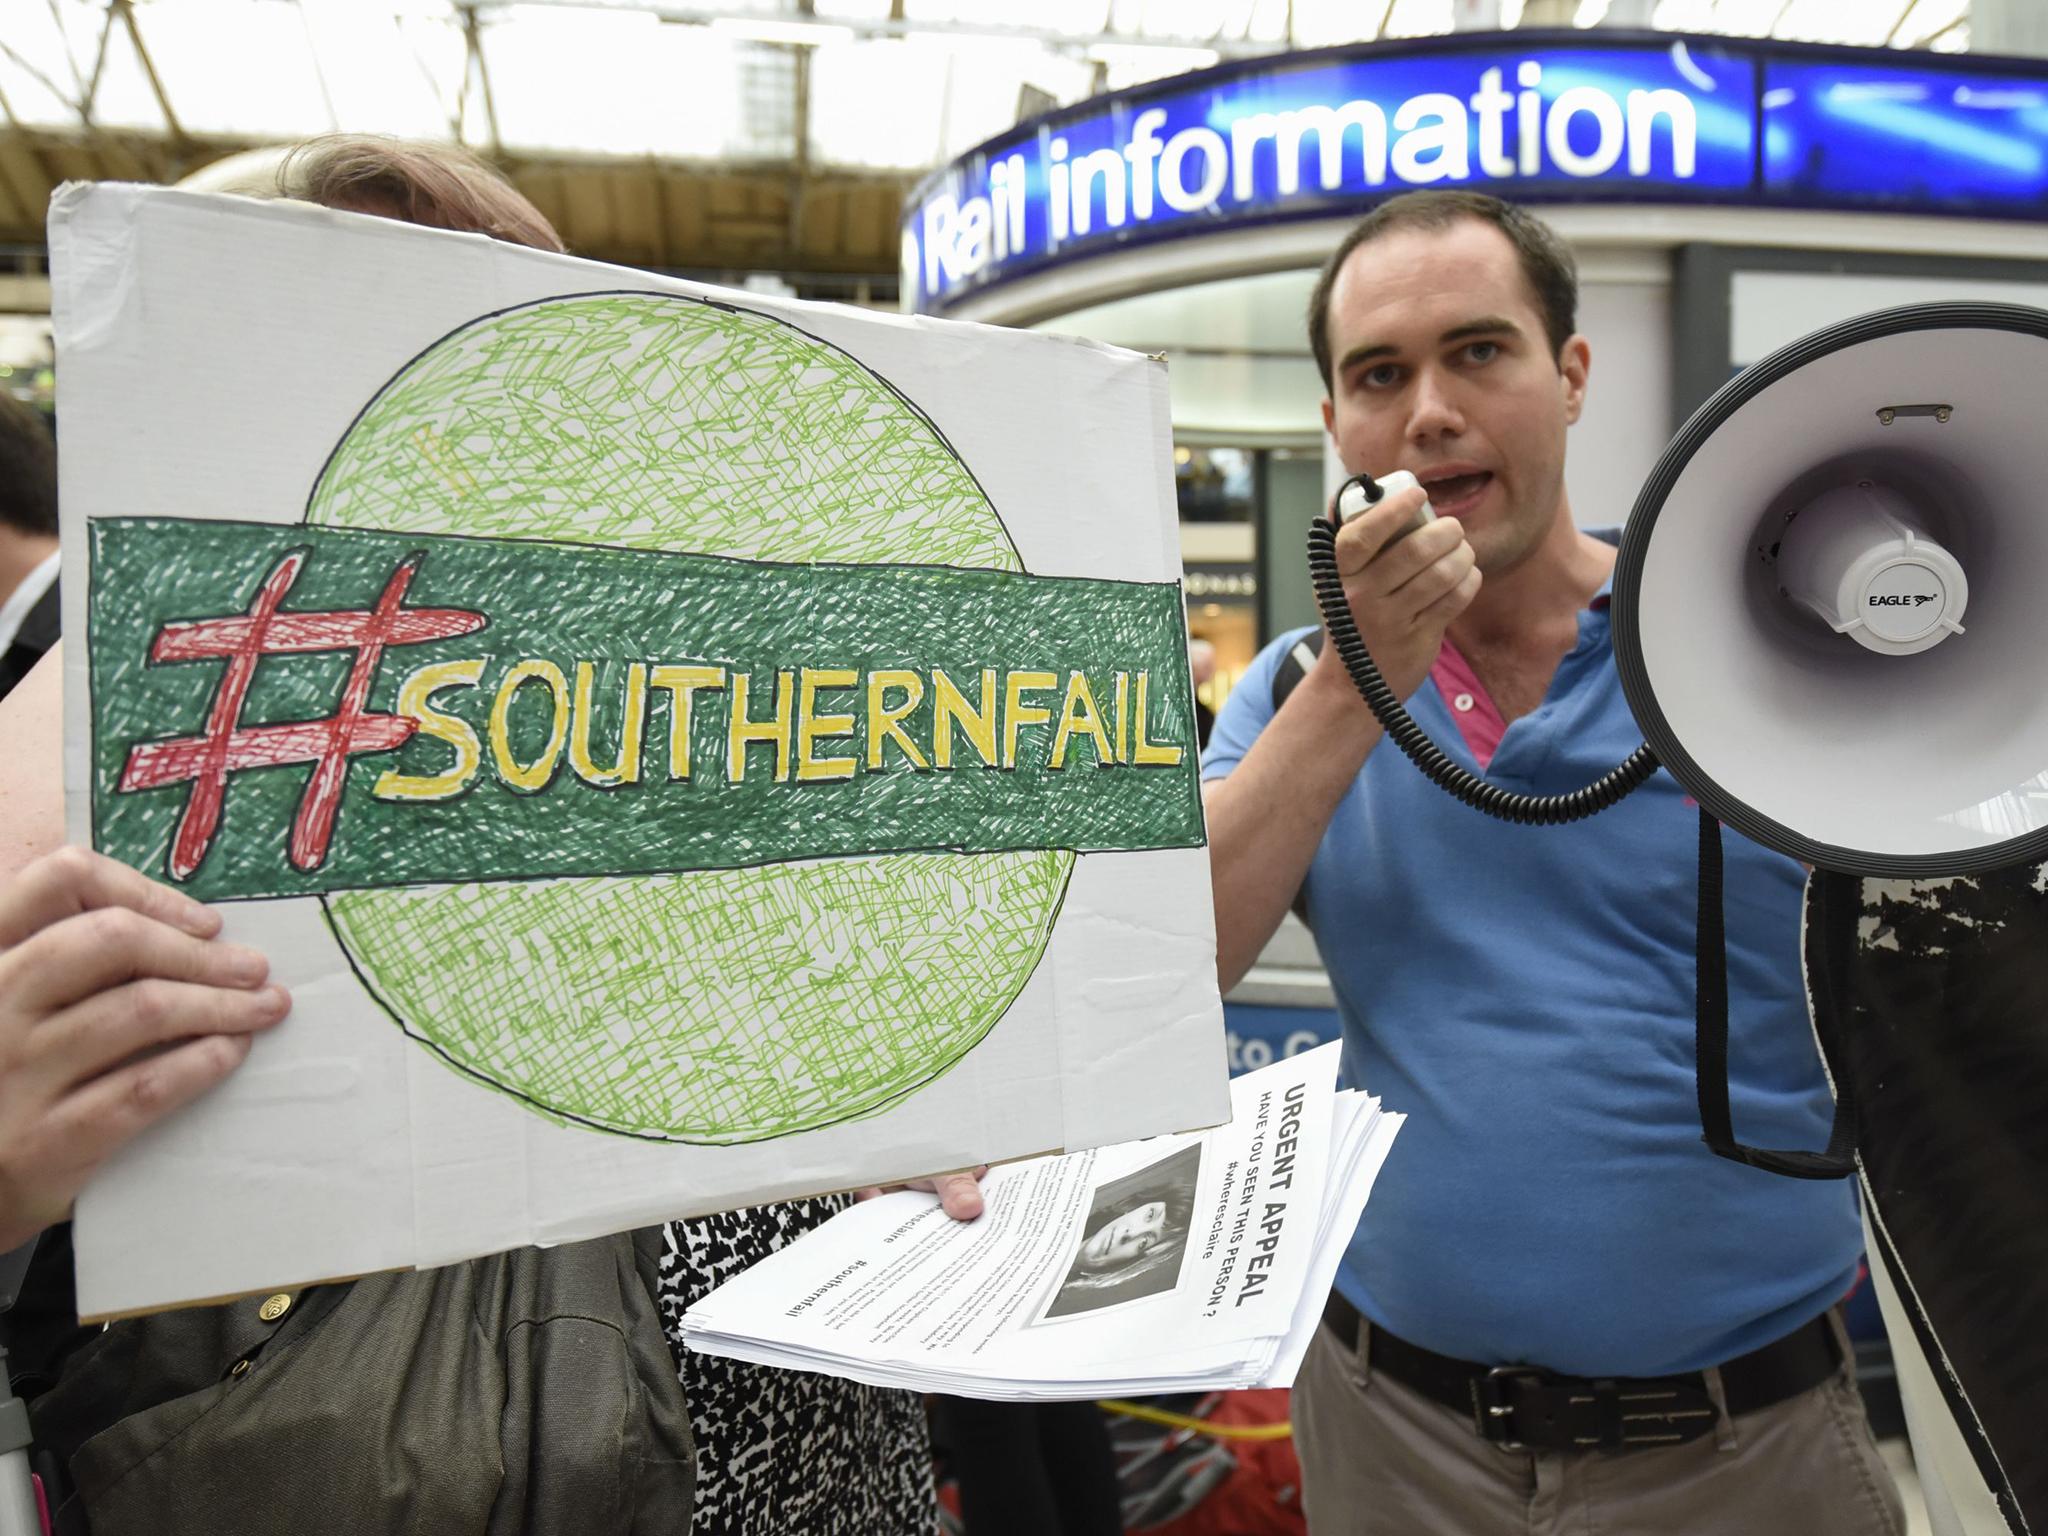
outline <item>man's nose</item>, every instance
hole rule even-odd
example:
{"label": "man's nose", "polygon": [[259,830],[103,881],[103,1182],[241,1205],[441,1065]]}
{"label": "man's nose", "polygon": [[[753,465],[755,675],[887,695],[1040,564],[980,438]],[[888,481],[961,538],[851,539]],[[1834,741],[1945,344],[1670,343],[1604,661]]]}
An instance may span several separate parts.
{"label": "man's nose", "polygon": [[1465,424],[1451,388],[1451,381],[1433,367],[1419,371],[1411,404],[1408,433],[1411,440],[1419,443],[1462,434]]}

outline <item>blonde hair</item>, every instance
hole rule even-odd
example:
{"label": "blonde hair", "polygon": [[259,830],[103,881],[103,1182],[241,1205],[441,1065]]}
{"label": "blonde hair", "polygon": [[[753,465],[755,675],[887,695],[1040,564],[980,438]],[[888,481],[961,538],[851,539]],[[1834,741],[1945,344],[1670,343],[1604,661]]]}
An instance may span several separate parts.
{"label": "blonde hair", "polygon": [[495,169],[469,151],[454,146],[375,135],[336,134],[308,140],[284,150],[253,151],[202,169],[180,183],[193,189],[295,199],[345,211],[379,215],[428,227],[475,233],[550,252],[565,252],[566,246],[543,214]]}
{"label": "blonde hair", "polygon": [[545,217],[495,169],[462,148],[369,135],[334,135],[308,141],[290,151],[278,168],[279,193],[336,208],[379,214],[429,227],[481,233],[516,244],[559,253],[566,247]]}

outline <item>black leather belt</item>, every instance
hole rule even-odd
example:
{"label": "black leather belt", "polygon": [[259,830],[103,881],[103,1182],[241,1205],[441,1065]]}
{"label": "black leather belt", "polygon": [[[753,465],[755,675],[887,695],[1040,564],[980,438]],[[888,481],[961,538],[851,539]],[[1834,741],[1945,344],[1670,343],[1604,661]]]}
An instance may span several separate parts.
{"label": "black leather belt", "polygon": [[[1577,1378],[1519,1365],[1491,1367],[1441,1356],[1374,1327],[1370,1330],[1369,1365],[1427,1397],[1471,1418],[1478,1435],[1506,1450],[1618,1450],[1684,1443],[1713,1432],[1719,1418],[1702,1373],[1653,1378]],[[1825,1315],[1787,1336],[1719,1366],[1727,1412],[1736,1416],[1778,1403],[1821,1384],[1840,1368],[1840,1357],[1830,1320]],[[1333,1289],[1323,1319],[1347,1350],[1355,1349],[1361,1319],[1354,1306]]]}

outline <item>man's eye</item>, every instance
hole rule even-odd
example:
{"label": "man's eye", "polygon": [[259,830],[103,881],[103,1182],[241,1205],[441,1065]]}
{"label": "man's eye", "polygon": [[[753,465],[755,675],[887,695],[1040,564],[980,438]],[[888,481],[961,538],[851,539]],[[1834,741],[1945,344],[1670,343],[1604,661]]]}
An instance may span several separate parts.
{"label": "man's eye", "polygon": [[1477,341],[1467,347],[1467,356],[1470,361],[1483,364],[1492,361],[1499,353],[1499,343],[1492,341]]}
{"label": "man's eye", "polygon": [[1400,370],[1395,364],[1381,364],[1366,370],[1361,377],[1361,382],[1368,388],[1380,389],[1390,387],[1398,381]]}

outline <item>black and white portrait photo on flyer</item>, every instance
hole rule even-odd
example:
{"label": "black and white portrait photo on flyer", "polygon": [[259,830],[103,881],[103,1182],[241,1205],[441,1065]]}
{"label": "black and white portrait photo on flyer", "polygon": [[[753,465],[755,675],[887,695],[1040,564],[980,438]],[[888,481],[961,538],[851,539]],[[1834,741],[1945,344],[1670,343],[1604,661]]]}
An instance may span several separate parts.
{"label": "black and white portrait photo on flyer", "polygon": [[1200,1142],[1183,1148],[1154,1164],[1097,1187],[1079,1243],[1063,1279],[1040,1320],[1049,1320],[1094,1311],[1170,1291],[1178,1284],[1191,1226],[1203,1148]]}

